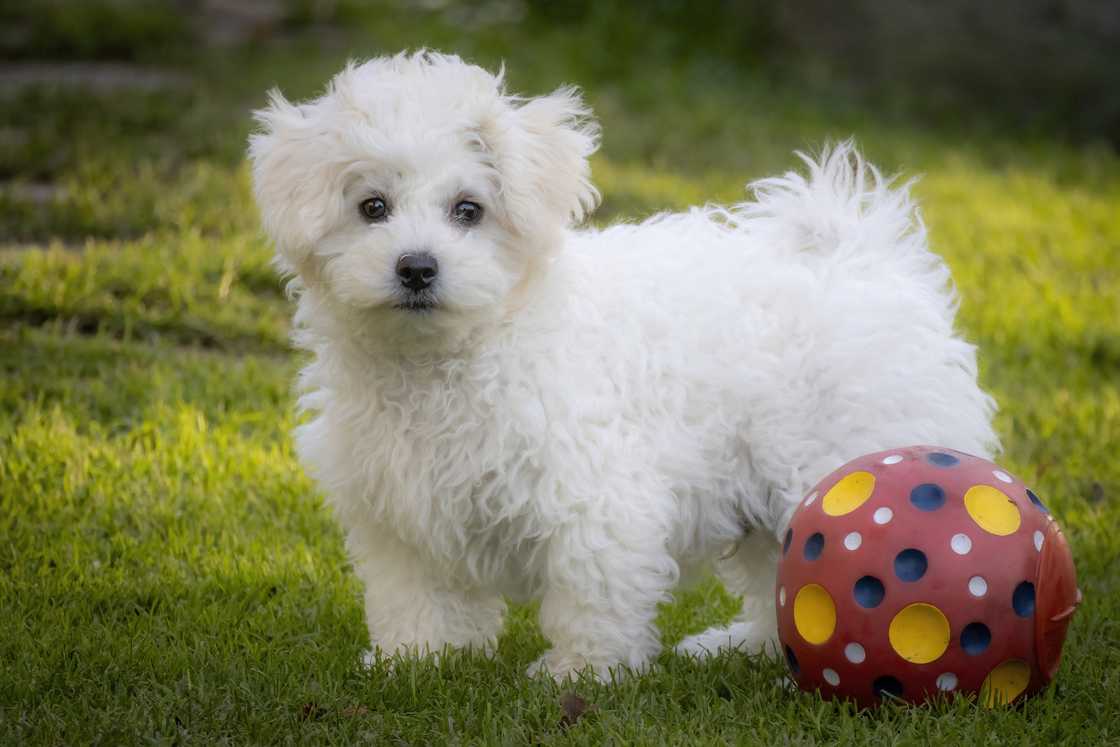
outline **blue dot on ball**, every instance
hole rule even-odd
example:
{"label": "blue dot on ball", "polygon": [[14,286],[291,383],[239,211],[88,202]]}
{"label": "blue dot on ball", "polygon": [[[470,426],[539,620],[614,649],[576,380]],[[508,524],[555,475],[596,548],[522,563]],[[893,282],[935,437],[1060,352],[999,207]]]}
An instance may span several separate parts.
{"label": "blue dot on ball", "polygon": [[939,509],[945,502],[946,495],[944,491],[940,486],[930,483],[926,483],[916,487],[911,491],[910,498],[911,503],[917,508],[923,511],[933,511]]}
{"label": "blue dot on ball", "polygon": [[793,675],[797,676],[800,672],[799,664],[792,649],[787,645],[785,648],[785,654],[788,666]]}
{"label": "blue dot on ball", "polygon": [[927,456],[927,460],[932,464],[939,467],[952,467],[960,463],[958,458],[950,454],[942,452],[932,452]]}
{"label": "blue dot on ball", "polygon": [[968,655],[977,655],[983,653],[988,647],[991,641],[991,633],[988,627],[982,623],[978,622],[974,622],[967,625],[962,631],[960,638],[961,647]]}
{"label": "blue dot on ball", "polygon": [[894,563],[895,575],[904,582],[913,582],[922,578],[925,574],[928,567],[927,559],[924,553],[914,548],[908,548],[899,553],[896,557]]}
{"label": "blue dot on ball", "polygon": [[787,553],[791,544],[793,536],[793,532],[792,529],[788,529],[785,536],[783,543],[783,554]]}
{"label": "blue dot on ball", "polygon": [[1051,513],[1048,509],[1037,495],[1031,490],[1027,488],[1026,492],[1031,502],[1041,511],[1046,514]]}
{"label": "blue dot on ball", "polygon": [[873,690],[876,696],[881,697],[893,697],[898,698],[902,697],[903,691],[902,683],[896,678],[888,675],[876,678],[873,683]]}
{"label": "blue dot on ball", "polygon": [[1013,593],[1012,604],[1014,610],[1019,617],[1029,617],[1034,613],[1035,607],[1035,589],[1032,583],[1024,581],[1017,585]]}
{"label": "blue dot on ball", "polygon": [[885,595],[885,589],[883,583],[878,579],[872,576],[862,576],[855,584],[853,588],[853,596],[855,600],[860,606],[868,609],[877,607],[882,601]]}
{"label": "blue dot on ball", "polygon": [[810,536],[806,541],[804,548],[804,558],[811,561],[818,559],[822,553],[825,542],[824,535],[818,532]]}

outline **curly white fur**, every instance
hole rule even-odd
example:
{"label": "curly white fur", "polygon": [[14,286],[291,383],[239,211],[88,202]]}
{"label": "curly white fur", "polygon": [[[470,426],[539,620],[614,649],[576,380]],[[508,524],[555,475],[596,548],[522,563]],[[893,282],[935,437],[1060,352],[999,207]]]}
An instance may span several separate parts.
{"label": "curly white fur", "polygon": [[[501,78],[451,56],[425,52],[378,59],[341,71],[321,98],[296,106],[274,91],[250,147],[256,195],[282,270],[294,276],[295,342],[314,356],[300,378],[301,405],[314,416],[295,433],[298,452],[337,512],[364,587],[371,644],[387,655],[495,645],[507,598],[541,600],[540,623],[552,646],[535,666],[559,677],[588,667],[601,677],[618,664],[640,669],[660,650],[654,615],[683,574],[718,559],[722,579],[746,600],[735,624],[687,639],[679,650],[696,653],[732,647],[758,648],[775,636],[772,602],[776,539],[805,490],[844,461],[874,450],[928,442],[987,456],[998,446],[991,425],[993,402],[978,387],[974,349],[954,332],[955,301],[946,265],[927,249],[926,234],[905,186],[896,189],[846,143],[805,161],[809,171],[755,183],[754,200],[731,208],[706,207],[601,230],[572,228],[597,201],[586,161],[597,145],[597,130],[574,88],[529,100],[506,94]],[[429,251],[440,263],[428,310],[400,308],[405,294],[393,269],[402,253]],[[373,193],[387,198],[392,210],[384,223],[364,221],[357,205]],[[476,226],[456,225],[449,212],[463,198],[486,210]]]}

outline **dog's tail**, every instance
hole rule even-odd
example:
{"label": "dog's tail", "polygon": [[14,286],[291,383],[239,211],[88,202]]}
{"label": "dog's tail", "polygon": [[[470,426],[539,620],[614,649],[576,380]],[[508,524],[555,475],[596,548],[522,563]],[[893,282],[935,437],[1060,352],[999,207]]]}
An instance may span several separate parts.
{"label": "dog's tail", "polygon": [[917,262],[948,280],[948,273],[943,264],[928,251],[926,230],[919,212],[910,195],[911,181],[897,184],[863,159],[850,139],[824,148],[818,156],[798,152],[807,167],[807,173],[789,172],[781,176],[753,182],[749,187],[756,200],[737,206],[728,217],[761,238],[765,245],[792,253],[804,252],[844,255],[851,259],[866,258],[870,263],[890,258],[896,261]]}

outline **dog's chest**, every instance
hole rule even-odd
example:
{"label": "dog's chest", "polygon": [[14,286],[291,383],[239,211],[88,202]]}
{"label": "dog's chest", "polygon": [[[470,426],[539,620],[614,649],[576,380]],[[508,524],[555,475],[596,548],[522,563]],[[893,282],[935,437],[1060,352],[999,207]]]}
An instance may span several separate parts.
{"label": "dog's chest", "polygon": [[434,561],[473,580],[491,583],[522,574],[510,570],[523,562],[540,530],[531,495],[541,476],[531,435],[540,431],[531,406],[518,401],[500,381],[482,382],[454,373],[426,380],[414,377],[395,388],[382,388],[373,399],[344,403],[337,399],[323,414],[335,423],[327,427],[348,443],[349,469],[361,477],[348,493],[358,500],[363,516],[388,524],[406,541],[429,554]]}

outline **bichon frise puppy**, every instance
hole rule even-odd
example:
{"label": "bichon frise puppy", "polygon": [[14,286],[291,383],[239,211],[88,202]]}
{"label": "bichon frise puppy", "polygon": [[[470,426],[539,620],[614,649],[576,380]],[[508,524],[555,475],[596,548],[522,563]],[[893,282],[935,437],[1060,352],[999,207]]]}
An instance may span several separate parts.
{"label": "bichon frise puppy", "polygon": [[300,379],[301,407],[314,416],[294,434],[299,455],[334,507],[365,590],[366,616],[373,649],[387,655],[437,652],[446,646],[490,649],[500,631],[508,599],[540,599],[540,625],[552,646],[530,669],[562,677],[586,668],[604,678],[614,666],[642,669],[661,648],[654,615],[683,576],[715,564],[727,588],[745,599],[734,623],[686,639],[677,650],[701,654],[732,648],[756,651],[775,638],[774,587],[778,540],[796,504],[814,483],[857,454],[915,444],[937,444],[988,457],[996,447],[991,401],[978,386],[974,348],[954,332],[955,301],[946,265],[927,249],[926,235],[905,188],[894,189],[846,143],[807,163],[808,172],[754,183],[754,200],[730,208],[706,207],[601,229],[574,229],[598,202],[587,159],[597,148],[598,128],[573,87],[534,99],[509,95],[498,76],[453,57],[420,51],[349,66],[313,101],[294,105],[274,91],[250,145],[255,194],[281,270],[293,277],[295,344],[313,355]]}

